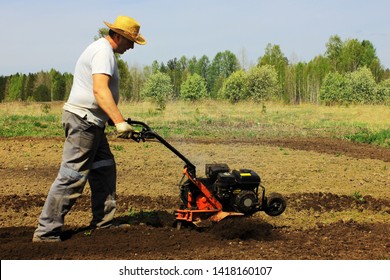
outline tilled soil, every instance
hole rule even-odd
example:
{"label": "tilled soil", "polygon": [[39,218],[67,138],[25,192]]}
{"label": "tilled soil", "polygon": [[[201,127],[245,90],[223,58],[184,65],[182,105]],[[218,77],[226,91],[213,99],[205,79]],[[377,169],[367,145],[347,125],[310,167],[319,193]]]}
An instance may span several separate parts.
{"label": "tilled soil", "polygon": [[3,190],[0,196],[1,207],[0,224],[0,255],[1,259],[184,259],[390,259],[390,150],[333,139],[285,139],[231,142],[216,140],[172,141],[176,146],[198,166],[198,174],[203,176],[202,169],[205,163],[226,162],[233,168],[253,168],[260,174],[268,192],[277,191],[287,197],[287,211],[278,217],[269,217],[262,213],[257,213],[251,217],[228,218],[208,228],[183,227],[178,231],[174,226],[174,211],[181,203],[178,194],[178,184],[183,163],[158,143],[137,144],[111,138],[111,144],[118,166],[118,211],[116,221],[120,226],[107,229],[91,230],[87,228],[91,216],[88,186],[67,217],[63,235],[63,243],[32,243],[31,239],[49,187],[56,175],[62,153],[62,139],[8,138],[0,140],[0,173],[3,183]]}

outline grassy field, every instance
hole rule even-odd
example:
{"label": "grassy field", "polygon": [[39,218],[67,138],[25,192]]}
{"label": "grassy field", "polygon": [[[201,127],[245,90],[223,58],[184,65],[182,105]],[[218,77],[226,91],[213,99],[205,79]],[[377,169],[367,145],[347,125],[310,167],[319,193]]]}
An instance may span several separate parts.
{"label": "grassy field", "polygon": [[[344,107],[336,106],[332,107],[307,104],[297,106],[268,103],[263,105],[250,102],[233,105],[222,101],[206,101],[193,103],[189,102],[179,101],[168,103],[166,110],[162,112],[156,110],[154,105],[146,102],[121,103],[120,107],[125,117],[129,117],[146,122],[165,137],[219,137],[227,139],[236,138],[264,138],[287,137],[327,137],[346,138],[354,141],[365,142],[390,148],[390,106],[354,106]],[[63,102],[53,103],[0,103],[0,137],[27,136],[47,137],[63,135],[61,124],[61,114]]]}

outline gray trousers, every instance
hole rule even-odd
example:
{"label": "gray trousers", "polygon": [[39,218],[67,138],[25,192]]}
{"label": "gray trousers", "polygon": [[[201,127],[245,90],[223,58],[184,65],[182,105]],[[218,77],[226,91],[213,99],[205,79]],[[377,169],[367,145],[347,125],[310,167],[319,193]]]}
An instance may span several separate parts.
{"label": "gray trousers", "polygon": [[104,129],[88,122],[85,118],[82,118],[70,112],[63,111],[63,123],[66,139],[64,145],[62,161],[58,175],[50,189],[38,221],[38,226],[34,233],[35,236],[44,237],[52,237],[59,236],[63,225],[65,216],[69,211],[77,199],[82,193],[85,185],[88,179],[91,190],[92,217],[91,226],[96,227],[105,227],[110,225],[113,219],[116,208],[116,164],[112,153],[111,153],[107,139],[104,133]]}

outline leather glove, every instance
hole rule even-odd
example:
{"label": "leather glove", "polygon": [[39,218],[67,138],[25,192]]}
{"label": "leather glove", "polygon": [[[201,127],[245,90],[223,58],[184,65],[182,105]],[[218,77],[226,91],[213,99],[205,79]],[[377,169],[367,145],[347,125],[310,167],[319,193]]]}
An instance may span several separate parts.
{"label": "leather glove", "polygon": [[131,125],[130,125],[126,122],[123,122],[115,124],[116,129],[118,134],[118,138],[130,139],[133,132]]}

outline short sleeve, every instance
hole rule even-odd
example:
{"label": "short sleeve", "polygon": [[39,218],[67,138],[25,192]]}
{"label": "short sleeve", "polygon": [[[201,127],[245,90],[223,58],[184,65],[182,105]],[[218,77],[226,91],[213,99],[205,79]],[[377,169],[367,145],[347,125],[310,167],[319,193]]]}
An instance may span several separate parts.
{"label": "short sleeve", "polygon": [[92,74],[106,74],[112,77],[114,75],[115,67],[115,58],[112,52],[106,49],[105,49],[98,51],[93,57],[91,62]]}

